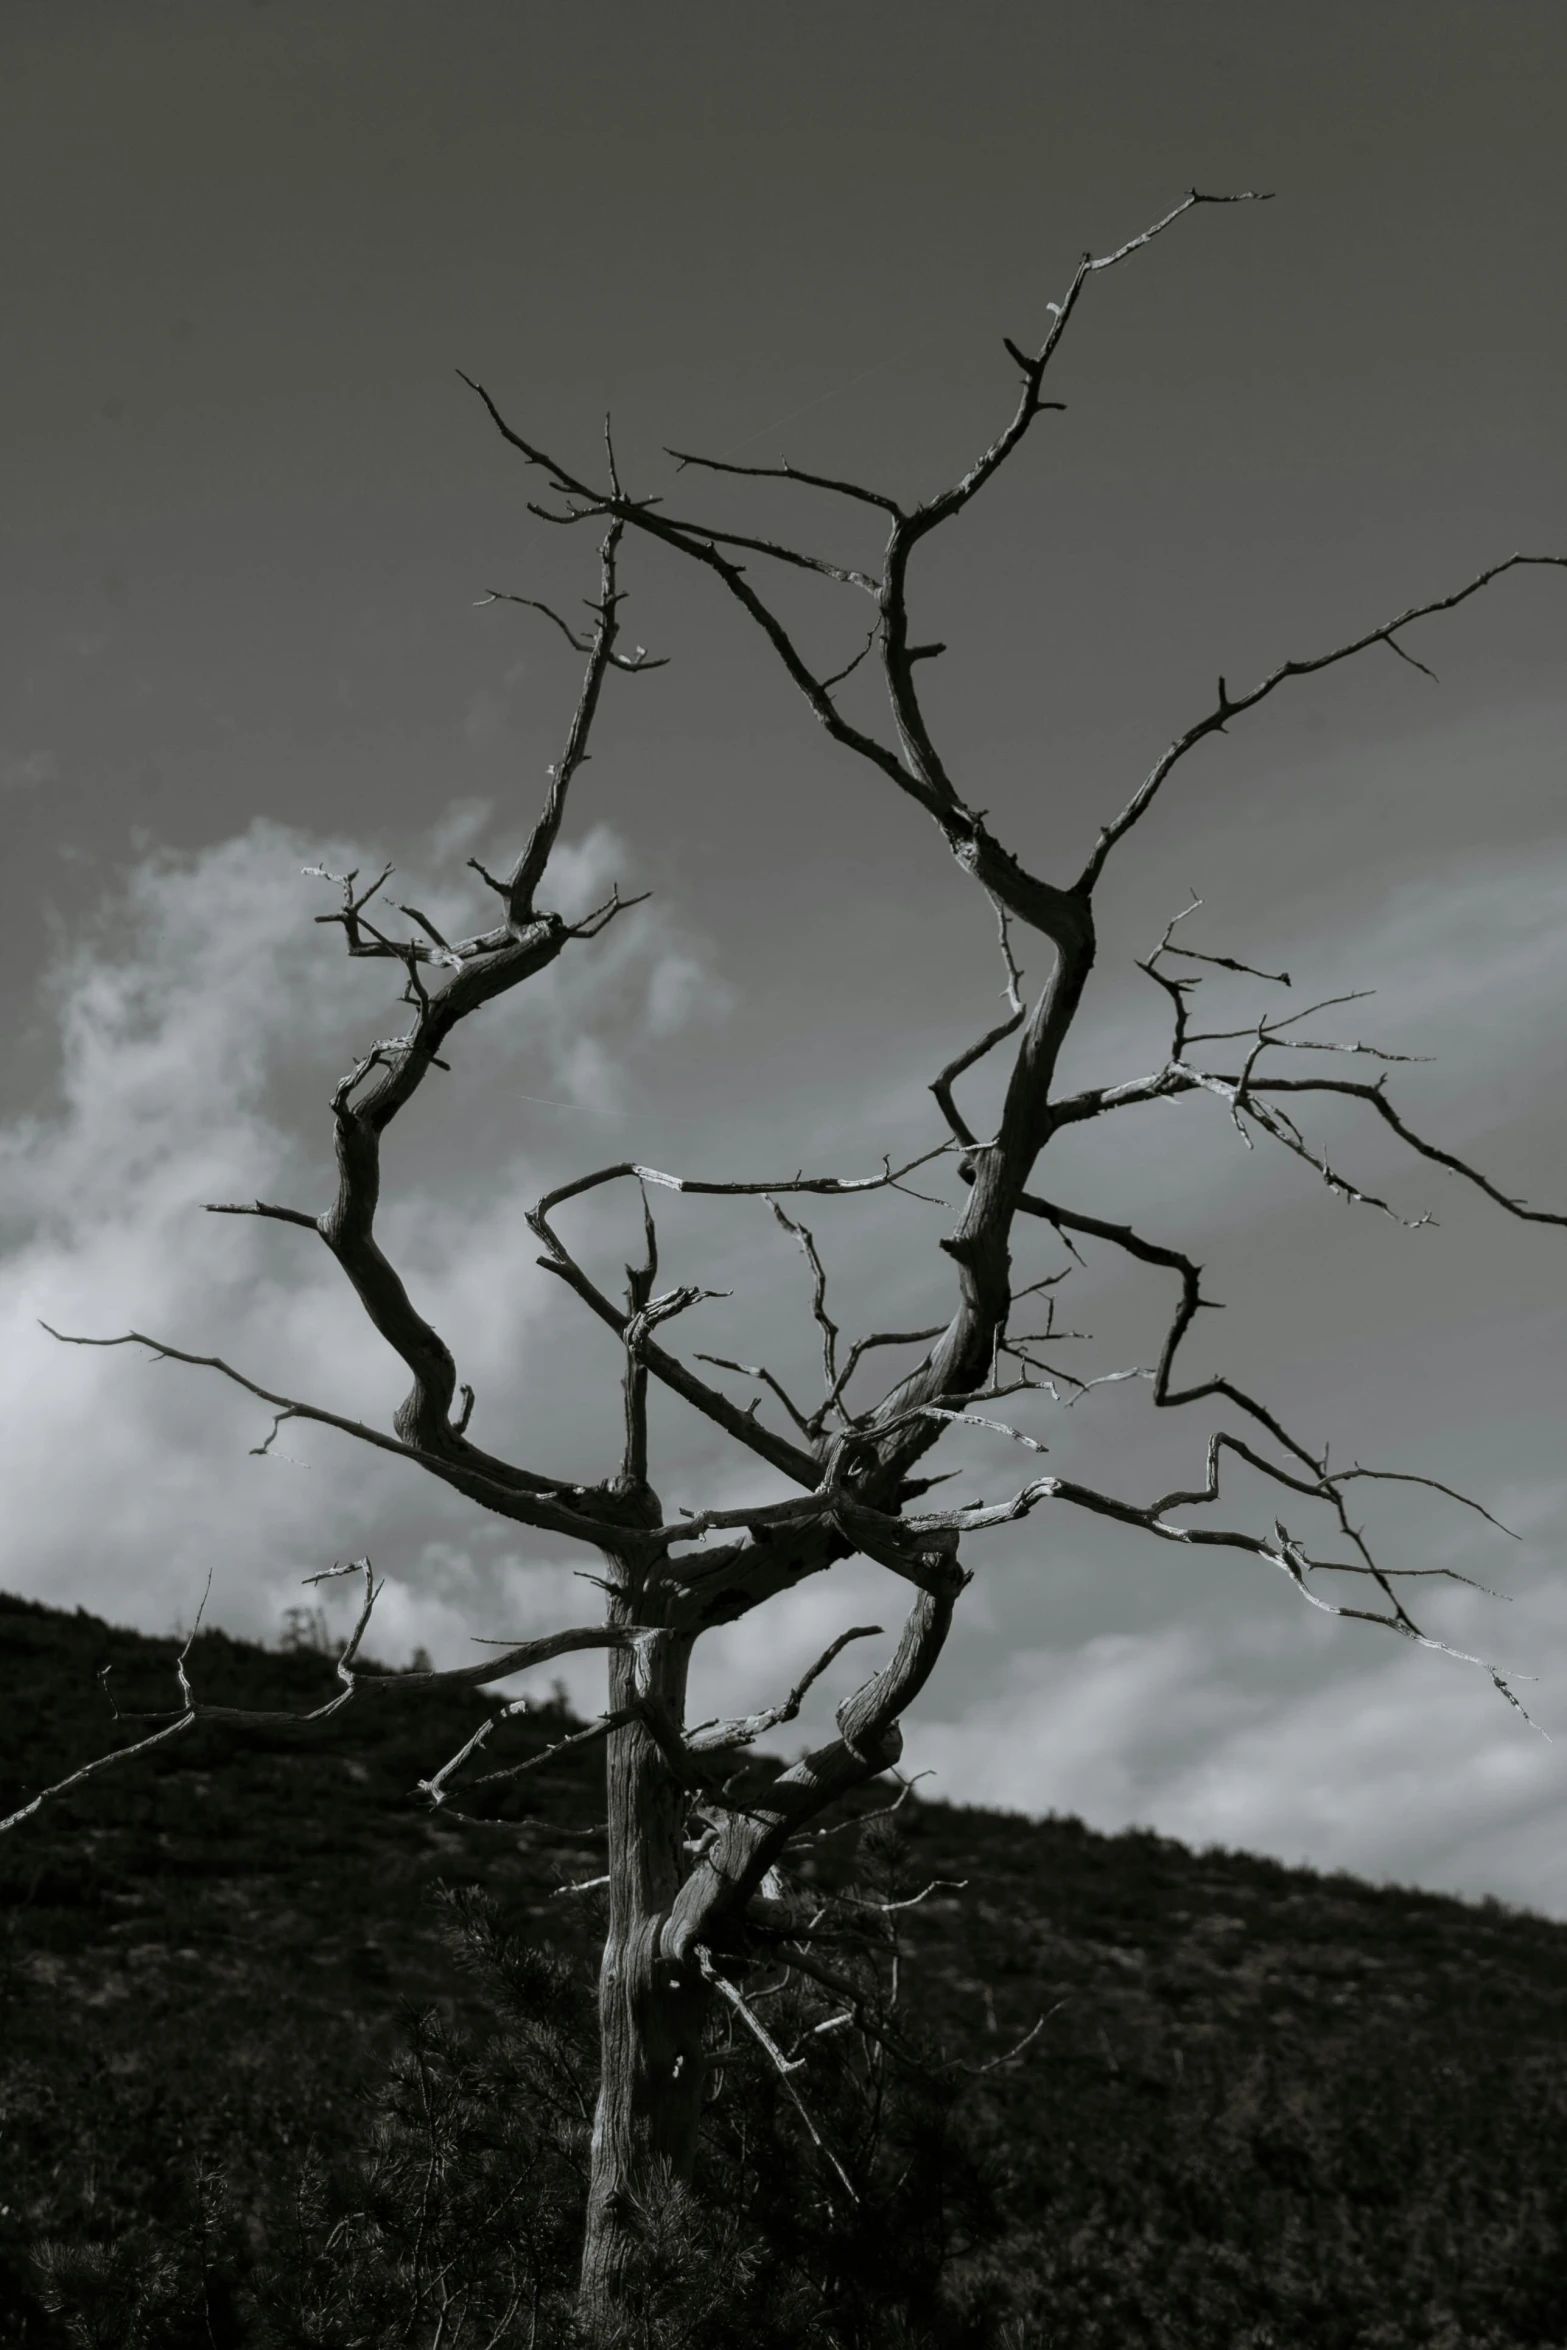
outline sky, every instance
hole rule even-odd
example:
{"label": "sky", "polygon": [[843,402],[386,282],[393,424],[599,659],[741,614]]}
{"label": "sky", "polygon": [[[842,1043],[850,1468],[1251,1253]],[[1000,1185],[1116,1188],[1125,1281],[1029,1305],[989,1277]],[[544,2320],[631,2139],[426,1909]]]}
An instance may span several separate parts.
{"label": "sky", "polygon": [[[200,1213],[216,1197],[329,1203],[331,1085],[398,1015],[383,966],[345,963],[314,866],[380,868],[443,926],[484,920],[464,860],[514,855],[565,736],[579,664],[546,622],[491,590],[579,605],[597,584],[592,541],[528,516],[533,487],[456,370],[570,463],[594,463],[606,410],[631,488],[872,563],[863,515],[807,492],[675,476],[667,446],[855,476],[913,500],[952,481],[1006,419],[1016,387],[1001,337],[1036,344],[1082,250],[1109,251],[1196,186],[1274,200],[1199,211],[1087,290],[1053,374],[1065,403],[915,576],[919,630],[950,647],[925,690],[959,787],[1025,861],[1061,879],[1212,687],[1333,646],[1516,550],[1566,552],[1564,14],[1526,0],[1338,5],[682,0],[583,9],[492,0],[12,0],[0,15],[1,431],[12,461],[0,527],[0,884],[12,979],[0,1095],[0,1587],[162,1634],[205,1620],[270,1641],[313,1571],[368,1552],[387,1579],[373,1646],[446,1662],[592,1614],[591,1559],[474,1511],[397,1464],[295,1424],[260,1458],[269,1415],[206,1373],[54,1344],[39,1328],[149,1332],[353,1415],[387,1422],[405,1383],[324,1253],[299,1231]],[[1429,1630],[1516,1673],[1531,1727],[1473,1666],[1319,1614],[1257,1559],[1183,1553],[1060,1513],[973,1543],[958,1629],[904,1736],[926,1791],[1567,1913],[1567,1491],[1558,1432],[1567,1233],[1513,1220],[1348,1114],[1312,1134],[1410,1223],[1331,1198],[1305,1167],[1243,1141],[1213,1100],[1133,1111],[1052,1153],[1056,1192],[1195,1253],[1217,1298],[1190,1360],[1261,1385],[1312,1442],[1474,1492],[1518,1539],[1410,1486],[1365,1502],[1385,1555],[1491,1586],[1432,1585]],[[388,1144],[381,1237],[477,1388],[476,1438],[563,1478],[605,1474],[619,1443],[615,1345],[539,1272],[522,1210],[551,1185],[620,1158],[721,1178],[864,1172],[939,1140],[930,1078],[997,1014],[992,918],[916,810],[829,745],[712,581],[630,547],[626,630],[669,666],[611,684],[551,883],[567,913],[620,886],[648,901],[466,1032]],[[1565,577],[1535,570],[1410,633],[1434,680],[1381,652],[1290,688],[1190,760],[1104,885],[1101,958],[1066,1075],[1127,1079],[1162,1060],[1161,1000],[1134,966],[1194,894],[1187,943],[1293,977],[1288,1005],[1373,988],[1309,1032],[1397,1051],[1393,1098],[1510,1193],[1567,1210],[1561,1116],[1567,853],[1560,816]],[[758,1202],[671,1201],[661,1226],[669,1276],[725,1290],[683,1340],[810,1387],[815,1345],[799,1257]],[[951,1178],[946,1202],[828,1203],[814,1219],[845,1330],[920,1326],[948,1310]],[[1016,1408],[1054,1468],[1143,1498],[1199,1471],[1209,1425],[1127,1382]],[[854,1561],[707,1643],[692,1692],[703,1713],[765,1705],[849,1623],[899,1620],[882,1570]],[[1168,1293],[1093,1254],[1060,1295],[1077,1369],[1151,1362]],[[770,1491],[701,1421],[660,1406],[654,1476],[669,1507],[727,1505]],[[1012,1492],[1039,1464],[1002,1438],[965,1430],[951,1447],[963,1495]],[[812,652],[847,660],[863,626],[852,591],[784,592]],[[574,1241],[608,1279],[633,1241],[629,1202],[603,1194],[575,1211]],[[1230,1026],[1276,1008],[1268,988],[1211,970],[1200,1001]],[[797,1729],[820,1733],[870,1644],[838,1660]],[[1019,1243],[1029,1279],[1064,1261],[1045,1235]],[[574,1702],[597,1710],[602,1664],[565,1674]]]}

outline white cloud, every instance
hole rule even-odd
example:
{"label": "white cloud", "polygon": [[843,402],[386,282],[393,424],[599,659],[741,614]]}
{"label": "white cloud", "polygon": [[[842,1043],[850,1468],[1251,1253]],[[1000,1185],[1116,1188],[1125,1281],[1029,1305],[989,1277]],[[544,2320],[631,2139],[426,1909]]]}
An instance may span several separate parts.
{"label": "white cloud", "polygon": [[[0,1577],[6,1587],[158,1630],[189,1619],[211,1568],[213,1621],[272,1638],[305,1573],[368,1549],[387,1578],[373,1647],[467,1662],[475,1635],[529,1634],[597,1612],[572,1558],[548,1557],[398,1465],[296,1423],[256,1460],[268,1413],[210,1376],[121,1351],[57,1348],[33,1319],[99,1334],[136,1326],[238,1363],[262,1380],[384,1425],[406,1379],[308,1234],[199,1213],[202,1200],[260,1195],[311,1206],[330,1179],[324,1096],[360,1043],[388,1030],[395,978],[382,963],[348,963],[309,917],[333,901],[301,865],[377,869],[363,852],[260,825],[196,858],[149,858],[50,983],[60,1030],[58,1109],[0,1130],[0,1179],[18,1237],[0,1264],[0,1473],[8,1498]],[[1097,1565],[1046,1575],[999,1544],[907,1733],[907,1768],[937,1767],[939,1793],[1272,1851],[1567,1909],[1556,1747],[1523,1730],[1479,1674],[1277,1606],[1215,1580],[1198,1602],[1176,1577],[1134,1588]],[[380,1225],[386,1246],[479,1391],[474,1434],[500,1452],[571,1475],[600,1474],[617,1441],[614,1347],[538,1269],[520,1205],[546,1187],[536,1097],[571,1105],[586,1164],[623,1155],[606,1137],[659,1079],[647,1043],[724,1001],[701,948],[644,905],[466,1035],[454,1115],[399,1127]],[[890,1650],[907,1594],[863,1561],[808,1583],[703,1644],[691,1683],[697,1716],[769,1705],[849,1623],[887,1627],[842,1654],[779,1744],[793,1749],[826,1733],[834,1707]],[[1396,971],[1398,1019],[1466,998],[1442,960],[1454,938],[1489,995],[1541,1002],[1559,983],[1560,932],[1545,917],[1503,929],[1511,885],[1500,867],[1440,896],[1390,902],[1378,961]],[[815,1343],[796,1254],[749,1205],[704,1222],[705,1278],[741,1289],[702,1342],[753,1359],[759,1319],[806,1364]],[[1435,1613],[1445,1634],[1532,1663],[1548,1725],[1567,1661],[1567,1607],[1531,1584],[1511,1613],[1460,1595]],[[484,851],[485,807],[473,801],[448,810],[406,890],[449,936],[490,916],[461,860]],[[703,1424],[667,1414],[663,1485],[673,1507],[765,1499],[772,1482],[721,1451]],[[602,827],[559,855],[553,878],[568,915],[603,901],[624,853]],[[1564,1502],[1519,1456],[1497,1512],[1548,1548]],[[867,1284],[904,1264],[895,1233],[849,1246],[835,1226],[830,1253],[854,1315]],[[571,1210],[584,1249],[610,1241],[626,1202],[602,1194]],[[559,1666],[578,1706],[602,1703],[603,1661],[589,1656]],[[971,1468],[1010,1488],[1016,1457],[975,1437]],[[1445,1522],[1424,1555],[1474,1563]],[[685,1247],[684,1203],[669,1205],[670,1268]],[[1165,1150],[1159,1172],[1163,1217],[1178,1175]],[[1227,1183],[1199,1212],[1234,1221]],[[1107,1443],[1127,1418],[1107,1390]],[[813,1127],[843,1105],[812,1098]],[[1114,1478],[1141,1479],[1129,1453]]]}
{"label": "white cloud", "polygon": [[[1188,1843],[1267,1852],[1286,1861],[1499,1896],[1557,1915],[1567,1915],[1567,1823],[1561,1803],[1562,1749],[1522,1723],[1479,1672],[1351,1625],[1326,1633],[1293,1621],[1251,1619],[1227,1628],[1169,1623],[1141,1633],[1100,1635],[1071,1648],[1035,1647],[1009,1657],[989,1698],[967,1703],[962,1720],[917,1720],[908,1725],[908,1767],[936,1770],[935,1792],[951,1800],[1078,1813],[1102,1830],[1144,1824]],[[1543,1583],[1521,1595],[1516,1623],[1492,1608],[1488,1630],[1541,1672],[1545,1712],[1567,1666],[1567,1592]]]}
{"label": "white cloud", "polygon": [[[148,858],[49,981],[60,1038],[57,1110],[0,1128],[0,1171],[12,1241],[0,1263],[0,1471],[8,1497],[0,1573],[6,1588],[160,1629],[190,1615],[213,1568],[212,1620],[269,1637],[304,1572],[371,1547],[394,1569],[382,1633],[447,1648],[466,1604],[448,1540],[455,1504],[398,1466],[302,1422],[284,1428],[271,1459],[254,1458],[269,1412],[216,1377],[121,1349],[62,1348],[37,1323],[98,1337],[137,1328],[199,1353],[218,1352],[261,1382],[384,1426],[407,1380],[319,1246],[298,1230],[201,1212],[214,1199],[312,1201],[331,1177],[324,1095],[365,1038],[388,1030],[389,968],[345,961],[311,920],[326,892],[298,877],[304,864],[375,871],[367,856],[260,824],[198,856]],[[517,1204],[544,1187],[512,1140],[472,1166],[438,1147],[432,1169],[388,1185],[382,1237],[458,1349],[502,1450],[508,1413],[528,1398],[542,1448],[570,1444],[581,1379],[542,1376],[528,1344],[557,1312]],[[640,907],[542,976],[508,1023],[492,1016],[466,1041],[504,1094],[508,1065],[543,1066],[547,1091],[607,1105],[623,1097],[628,1079],[608,1040],[657,985],[663,963],[696,961],[665,915]],[[433,918],[472,926],[474,897],[451,867],[476,832],[479,811],[444,822],[419,889]],[[602,827],[558,853],[552,873],[569,911],[602,899],[618,846]],[[411,1595],[422,1572],[436,1577],[423,1603]],[[487,1570],[479,1594],[511,1588]]]}

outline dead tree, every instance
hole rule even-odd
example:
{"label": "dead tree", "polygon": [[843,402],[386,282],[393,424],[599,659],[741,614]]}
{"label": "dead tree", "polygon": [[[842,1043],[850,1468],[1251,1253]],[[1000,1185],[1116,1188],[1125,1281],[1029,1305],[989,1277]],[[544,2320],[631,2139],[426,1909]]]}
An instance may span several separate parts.
{"label": "dead tree", "polygon": [[[603,477],[581,476],[517,430],[482,386],[472,386],[508,446],[547,486],[536,515],[601,531],[601,580],[590,634],[535,603],[586,658],[580,697],[536,823],[504,876],[474,868],[497,902],[491,926],[449,941],[412,905],[395,931],[378,903],[387,878],[342,877],[336,923],[350,956],[384,958],[402,971],[409,1025],[365,1050],[332,1095],[339,1192],[324,1214],[260,1202],[212,1207],[294,1225],[323,1241],[413,1382],[389,1433],[257,1384],[231,1365],[134,1334],[78,1343],[151,1345],[160,1358],[204,1364],[290,1419],[320,1422],[428,1472],[478,1507],[593,1554],[606,1594],[603,1621],[494,1654],[472,1669],[398,1677],[394,1689],[485,1683],[574,1648],[607,1651],[608,1704],[588,1733],[607,1748],[609,1908],[601,1978],[602,2063],[581,2289],[589,2326],[608,2339],[630,2296],[631,2214],[692,2167],[704,2100],[704,2042],[718,2002],[744,2010],[746,1969],[761,1956],[832,1982],[786,1872],[790,1841],[899,1761],[901,1720],[934,1669],[970,1570],[959,1554],[966,1539],[1044,1511],[1093,1512],[1175,1545],[1225,1545],[1282,1572],[1308,1604],[1434,1647],[1410,1612],[1408,1581],[1453,1570],[1383,1563],[1348,1512],[1354,1482],[1396,1472],[1334,1467],[1259,1397],[1224,1375],[1185,1377],[1181,1350],[1208,1299],[1195,1261],[1142,1228],[1085,1211],[1040,1173],[1057,1135],[1198,1091],[1213,1095],[1242,1133],[1302,1158],[1332,1191],[1385,1208],[1318,1150],[1301,1121],[1318,1096],[1350,1102],[1511,1216],[1561,1226],[1407,1124],[1378,1076],[1318,1074],[1338,1044],[1303,1027],[1322,1008],[1218,1030],[1192,1026],[1199,965],[1263,982],[1275,976],[1179,941],[1174,921],[1141,968],[1169,1001],[1170,1045],[1157,1068],[1074,1093],[1057,1087],[1057,1068],[1095,962],[1095,891],[1111,859],[1195,749],[1294,681],[1381,646],[1410,661],[1403,633],[1517,567],[1567,563],[1565,556],[1512,554],[1461,586],[1235,691],[1221,677],[1212,707],[1177,734],[1075,870],[1029,871],[970,803],[921,702],[919,672],[943,647],[916,639],[910,569],[923,544],[990,486],[1047,408],[1045,381],[1091,277],[1129,259],[1197,205],[1257,199],[1191,194],[1128,244],[1080,263],[1035,347],[1006,343],[1021,384],[1009,421],[959,481],[923,503],[785,465],[749,467],[672,451],[684,468],[793,485],[873,512],[886,539],[876,573],[678,514],[623,487],[606,427]],[[621,645],[618,567],[628,536],[702,568],[757,630],[832,743],[920,812],[998,920],[1008,1008],[932,1081],[941,1124],[906,1161],[868,1174],[724,1175],[622,1163],[579,1174],[531,1209],[541,1262],[619,1342],[624,1444],[598,1483],[580,1486],[486,1451],[469,1432],[473,1393],[375,1237],[382,1135],[449,1055],[465,1019],[599,936],[631,901],[614,894],[586,919],[568,923],[545,903],[550,864],[606,682],[654,665]],[[1072,1256],[1106,1250],[1173,1287],[1173,1309],[1148,1380],[1154,1406],[1198,1419],[1203,1468],[1184,1485],[1148,1500],[1042,1473],[991,1504],[931,1506],[928,1456],[958,1426],[998,1430],[1036,1454],[1044,1445],[993,1410],[998,1399],[1077,1386],[1054,1360],[1048,1305],[1020,1330],[1016,1309],[1049,1282],[1015,1284],[1011,1251],[1021,1221],[1051,1230]],[[699,1638],[858,1554],[905,1587],[907,1612],[892,1653],[837,1711],[837,1734],[763,1788],[734,1793],[745,1750],[796,1715],[808,1686],[862,1626],[845,1630],[794,1690],[768,1711],[695,1729],[686,1723],[687,1666]],[[676,1351],[673,1323],[711,1293],[694,1284],[661,1287],[654,1200],[661,1190],[766,1201],[809,1260],[821,1346],[820,1392],[797,1403],[770,1369]],[[895,1296],[879,1328],[843,1343],[813,1233],[792,1209],[802,1197],[877,1198],[945,1166],[967,1189],[945,1250],[953,1299],[941,1327],[911,1330]],[[656,1381],[795,1490],[791,1498],[670,1518],[656,1490],[648,1440],[648,1383]],[[836,673],[818,674],[758,580],[774,565],[869,601],[864,644]],[[571,1205],[607,1185],[640,1190],[645,1247],[618,1302],[572,1250]],[[1012,1058],[994,1131],[975,1131],[956,1098],[964,1073],[1005,1046]],[[1220,1522],[1225,1464],[1239,1461],[1267,1483],[1280,1514],[1260,1526]],[[871,732],[848,716],[839,688],[866,661],[879,664],[891,730]],[[1012,942],[1024,931],[1045,943],[1051,974],[1032,1006],[1024,1001]],[[366,1564],[364,1610],[340,1665],[340,1704],[379,1685],[354,1669],[376,1586]],[[426,1785],[442,1802],[488,1736],[490,1721]],[[142,1743],[174,1735],[208,1712],[184,1685],[181,1713]],[[881,1394],[867,1391],[876,1361],[902,1363]],[[738,1402],[725,1378],[758,1391]]]}

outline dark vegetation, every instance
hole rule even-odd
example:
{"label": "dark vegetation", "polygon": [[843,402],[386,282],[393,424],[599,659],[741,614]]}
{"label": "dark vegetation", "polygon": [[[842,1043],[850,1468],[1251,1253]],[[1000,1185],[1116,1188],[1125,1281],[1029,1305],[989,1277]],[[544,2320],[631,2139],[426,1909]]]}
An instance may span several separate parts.
{"label": "dark vegetation", "polygon": [[[863,1994],[856,2017],[830,1988],[746,1989],[778,2046],[808,2059],[787,2081],[730,2013],[701,2180],[641,2213],[644,2345],[1030,2345],[1479,2350],[1567,2344],[1567,1928],[1535,1917],[1174,1844],[910,1800],[885,1819],[886,1783],[803,1864],[844,1927],[834,1964]],[[602,1749],[589,1749],[483,1791],[495,1826],[433,1814],[413,1790],[474,1726],[481,1699],[430,1696],[353,1708],[323,1735],[191,1735],[84,1786],[1,1841],[0,2338],[8,2350],[187,2350],[569,2344],[592,2091],[599,1894],[556,1890],[601,1873]],[[111,1661],[122,1707],[168,1705],[173,1646],[11,1599],[0,1600],[0,1808],[115,1741],[94,1674]],[[201,1635],[201,1687],[213,1700],[300,1707],[328,1692],[330,1662]],[[573,1726],[545,1707],[497,1731],[491,1760],[518,1761]]]}

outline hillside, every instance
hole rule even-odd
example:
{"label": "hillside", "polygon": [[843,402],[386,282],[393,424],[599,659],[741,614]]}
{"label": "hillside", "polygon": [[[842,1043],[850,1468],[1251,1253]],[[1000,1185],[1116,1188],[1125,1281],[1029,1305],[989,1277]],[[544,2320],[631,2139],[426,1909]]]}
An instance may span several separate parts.
{"label": "hillside", "polygon": [[[957,2109],[965,2154],[950,2256],[965,2273],[971,2328],[917,2338],[1071,2345],[1481,2347],[1567,2345],[1567,1926],[1501,1909],[1183,1847],[1156,1837],[909,1800],[887,1833],[821,1839],[806,1865],[826,1893],[891,1868],[905,1890],[955,1879],[897,1915],[907,2024],[944,2080],[966,2084]],[[589,1967],[597,1896],[556,1891],[599,1873],[594,1749],[503,1783],[483,1825],[434,1815],[412,1790],[469,1735],[483,1707],[475,1698],[361,1701],[323,1735],[195,1733],[91,1782],[0,1841],[0,2125],[7,2156],[0,2225],[0,2341],[23,2350],[67,2340],[40,2297],[40,2241],[111,2251],[199,2221],[204,2179],[222,2170],[256,2258],[309,2151],[330,2162],[355,2138],[415,2011],[433,2009],[459,2031],[493,2029],[475,1973],[454,1964],[435,1888],[484,1882],[517,1935]],[[95,1675],[109,1662],[122,1708],[168,1706],[172,1644],[0,1598],[0,1808],[115,1742]],[[192,1655],[203,1697],[270,1707],[316,1703],[332,1686],[329,1662],[203,1635]],[[149,2322],[148,2345],[282,2339],[247,2332],[243,2242],[197,2333]],[[571,1729],[567,1716],[544,1708],[497,1732],[491,1762],[518,1761]],[[1016,2059],[995,2063],[1044,2016],[1043,2028]]]}

